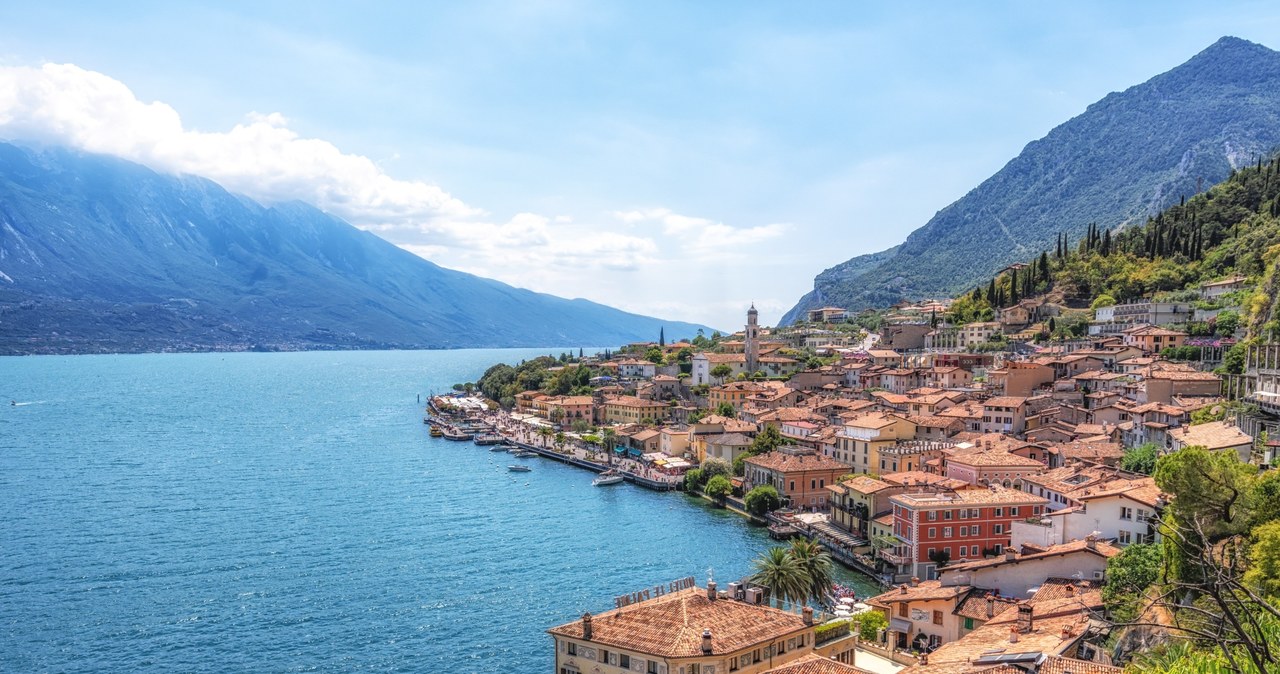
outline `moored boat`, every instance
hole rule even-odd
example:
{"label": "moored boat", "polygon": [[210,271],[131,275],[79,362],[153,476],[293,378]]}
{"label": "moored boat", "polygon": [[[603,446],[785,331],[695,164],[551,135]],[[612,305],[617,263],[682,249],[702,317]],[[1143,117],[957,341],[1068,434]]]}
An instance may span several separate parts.
{"label": "moored boat", "polygon": [[522,465],[509,465],[507,470],[514,472],[530,472],[532,467]]}
{"label": "moored boat", "polygon": [[623,482],[625,478],[622,473],[615,470],[608,470],[598,475],[592,482],[593,486],[607,486],[617,484]]}
{"label": "moored boat", "polygon": [[431,437],[441,437],[444,435],[444,431],[437,425],[431,425],[429,433]]}
{"label": "moored boat", "polygon": [[529,458],[538,456],[536,452],[520,449],[522,450],[512,453],[517,458]]}
{"label": "moored boat", "polygon": [[504,438],[500,434],[490,431],[485,431],[477,434],[474,439],[475,444],[480,446],[493,445],[497,445],[503,442]]}

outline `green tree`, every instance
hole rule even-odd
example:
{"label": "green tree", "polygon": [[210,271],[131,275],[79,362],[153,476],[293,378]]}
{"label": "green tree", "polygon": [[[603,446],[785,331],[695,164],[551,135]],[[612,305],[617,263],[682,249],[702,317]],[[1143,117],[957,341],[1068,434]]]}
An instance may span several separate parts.
{"label": "green tree", "polygon": [[577,419],[572,422],[571,427],[574,432],[581,434],[586,433],[590,428],[589,423],[583,419]]}
{"label": "green tree", "polygon": [[862,640],[874,643],[878,637],[879,630],[884,629],[888,627],[888,620],[882,611],[865,611],[852,620],[858,625],[858,632],[859,636]]}
{"label": "green tree", "polygon": [[718,380],[722,381],[732,373],[732,369],[728,364],[721,363],[711,368],[710,375]]}
{"label": "green tree", "polygon": [[607,427],[602,430],[601,435],[602,445],[606,453],[606,457],[608,465],[612,466],[612,459],[617,436],[616,432],[613,428]]}
{"label": "green tree", "polygon": [[1121,469],[1150,476],[1154,470],[1158,456],[1159,448],[1155,443],[1146,443],[1133,447],[1125,449],[1121,462]]}
{"label": "green tree", "polygon": [[1100,308],[1113,306],[1117,304],[1116,298],[1108,294],[1104,293],[1097,296],[1090,305],[1090,309],[1095,311]]}
{"label": "green tree", "polygon": [[807,581],[807,599],[822,604],[826,604],[832,585],[832,562],[829,554],[817,541],[806,538],[794,538],[791,542],[789,553],[801,569]]}
{"label": "green tree", "polygon": [[699,491],[704,483],[704,478],[702,470],[698,469],[691,469],[685,473],[684,479],[685,489],[690,492]]}
{"label": "green tree", "polygon": [[708,496],[712,498],[717,502],[722,504],[727,496],[732,492],[732,485],[729,479],[723,475],[716,475],[708,480],[704,489],[704,493]]}
{"label": "green tree", "polygon": [[1153,475],[1159,488],[1175,497],[1168,509],[1187,525],[1193,520],[1203,526],[1206,533],[1213,538],[1232,533],[1237,533],[1248,524],[1250,498],[1257,466],[1241,463],[1235,451],[1211,452],[1202,447],[1193,446],[1158,458]]}
{"label": "green tree", "polygon": [[1250,552],[1251,565],[1244,577],[1246,584],[1256,589],[1259,593],[1273,601],[1280,599],[1280,521],[1273,521],[1255,528],[1252,533],[1254,540]]}
{"label": "green tree", "polygon": [[664,361],[664,355],[663,350],[659,347],[655,346],[647,349],[645,353],[645,359],[656,364],[662,364]]}
{"label": "green tree", "polygon": [[802,569],[786,548],[780,547],[771,547],[753,562],[754,573],[751,577],[752,582],[768,587],[777,607],[781,608],[785,602],[803,601],[808,592],[807,578]]}
{"label": "green tree", "polygon": [[748,492],[744,499],[744,504],[748,512],[757,515],[763,515],[768,512],[778,509],[781,505],[781,500],[775,488],[769,485],[761,485],[755,487]]}
{"label": "green tree", "polygon": [[736,411],[731,403],[725,402],[719,404],[716,408],[714,412],[716,415],[726,417],[731,419],[736,417]]}
{"label": "green tree", "polygon": [[753,440],[752,444],[748,451],[753,456],[773,451],[783,444],[784,441],[777,426],[770,424],[766,424],[756,436]]}
{"label": "green tree", "polygon": [[1137,618],[1147,591],[1159,578],[1163,563],[1161,546],[1152,544],[1133,544],[1124,548],[1121,553],[1107,561],[1106,580],[1102,593],[1108,611],[1114,622],[1131,622]]}
{"label": "green tree", "polygon": [[713,457],[706,459],[699,467],[703,474],[703,479],[708,482],[716,476],[723,476],[727,478],[732,475],[732,467],[730,463],[722,459]]}

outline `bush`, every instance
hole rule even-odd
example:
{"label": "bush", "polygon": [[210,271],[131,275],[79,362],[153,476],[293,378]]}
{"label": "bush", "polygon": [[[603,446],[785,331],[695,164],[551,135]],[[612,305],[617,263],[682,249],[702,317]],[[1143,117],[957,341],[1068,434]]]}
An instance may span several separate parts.
{"label": "bush", "polygon": [[879,611],[872,610],[859,614],[855,619],[859,624],[859,637],[865,641],[876,641],[878,631],[888,627],[888,621],[884,614]]}
{"label": "bush", "polygon": [[781,505],[781,500],[776,489],[768,485],[761,485],[752,489],[745,497],[744,504],[748,512],[757,515],[763,515],[768,512],[778,509]]}
{"label": "bush", "polygon": [[702,473],[702,478],[705,483],[709,483],[715,476],[724,476],[727,478],[732,475],[732,467],[729,462],[718,458],[707,458],[699,467]]}
{"label": "bush", "polygon": [[685,472],[685,489],[688,491],[696,491],[700,490],[705,481],[702,469],[693,469]]}

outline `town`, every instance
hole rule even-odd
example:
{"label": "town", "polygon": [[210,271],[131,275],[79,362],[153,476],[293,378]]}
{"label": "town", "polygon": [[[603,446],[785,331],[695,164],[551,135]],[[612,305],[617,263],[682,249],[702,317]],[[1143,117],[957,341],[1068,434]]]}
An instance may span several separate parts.
{"label": "town", "polygon": [[[836,307],[813,310],[802,324],[773,330],[760,325],[754,305],[737,334],[633,344],[597,355],[569,354],[491,368],[479,383],[458,384],[458,393],[432,400],[441,424],[477,410],[509,441],[547,457],[622,476],[644,488],[688,490],[767,526],[773,538],[813,541],[833,560],[877,580],[885,592],[853,601],[827,592],[771,587],[757,575],[722,587],[685,582],[619,599],[613,608],[551,628],[558,673],[639,671],[662,674],[975,671],[1114,672],[1116,613],[1143,611],[1141,589],[1132,589],[1121,607],[1115,592],[1106,593],[1108,568],[1129,549],[1153,548],[1162,536],[1160,520],[1173,499],[1152,476],[1157,458],[1187,449],[1245,465],[1270,466],[1280,442],[1267,440],[1279,413],[1280,346],[1250,346],[1239,375],[1213,373],[1237,342],[1231,337],[1197,341],[1185,329],[1198,310],[1190,303],[1139,302],[1098,308],[1085,320],[1044,300],[1026,299],[994,313],[993,320],[952,325],[950,300],[900,304],[875,316],[875,326]],[[1049,325],[1070,319],[1081,323],[1079,337],[1046,339]],[[1202,296],[1213,299],[1240,287],[1244,278],[1203,283]]]}

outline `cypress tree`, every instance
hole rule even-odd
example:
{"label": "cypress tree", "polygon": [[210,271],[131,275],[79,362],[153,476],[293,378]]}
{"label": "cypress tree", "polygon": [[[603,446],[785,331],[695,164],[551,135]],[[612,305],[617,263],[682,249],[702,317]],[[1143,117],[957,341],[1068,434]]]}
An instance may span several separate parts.
{"label": "cypress tree", "polygon": [[1016,304],[1019,300],[1019,290],[1017,269],[1015,268],[1011,271],[1010,290],[1010,304]]}
{"label": "cypress tree", "polygon": [[1040,280],[1046,284],[1050,283],[1050,268],[1047,251],[1042,251],[1040,259],[1040,266],[1039,270],[1040,274]]}
{"label": "cypress tree", "polygon": [[1110,256],[1112,242],[1111,238],[1110,229],[1104,231],[1100,251],[1102,256]]}
{"label": "cypress tree", "polygon": [[998,297],[997,293],[997,289],[994,276],[990,282],[987,290],[986,297],[989,304],[993,307],[998,306],[997,301]]}

